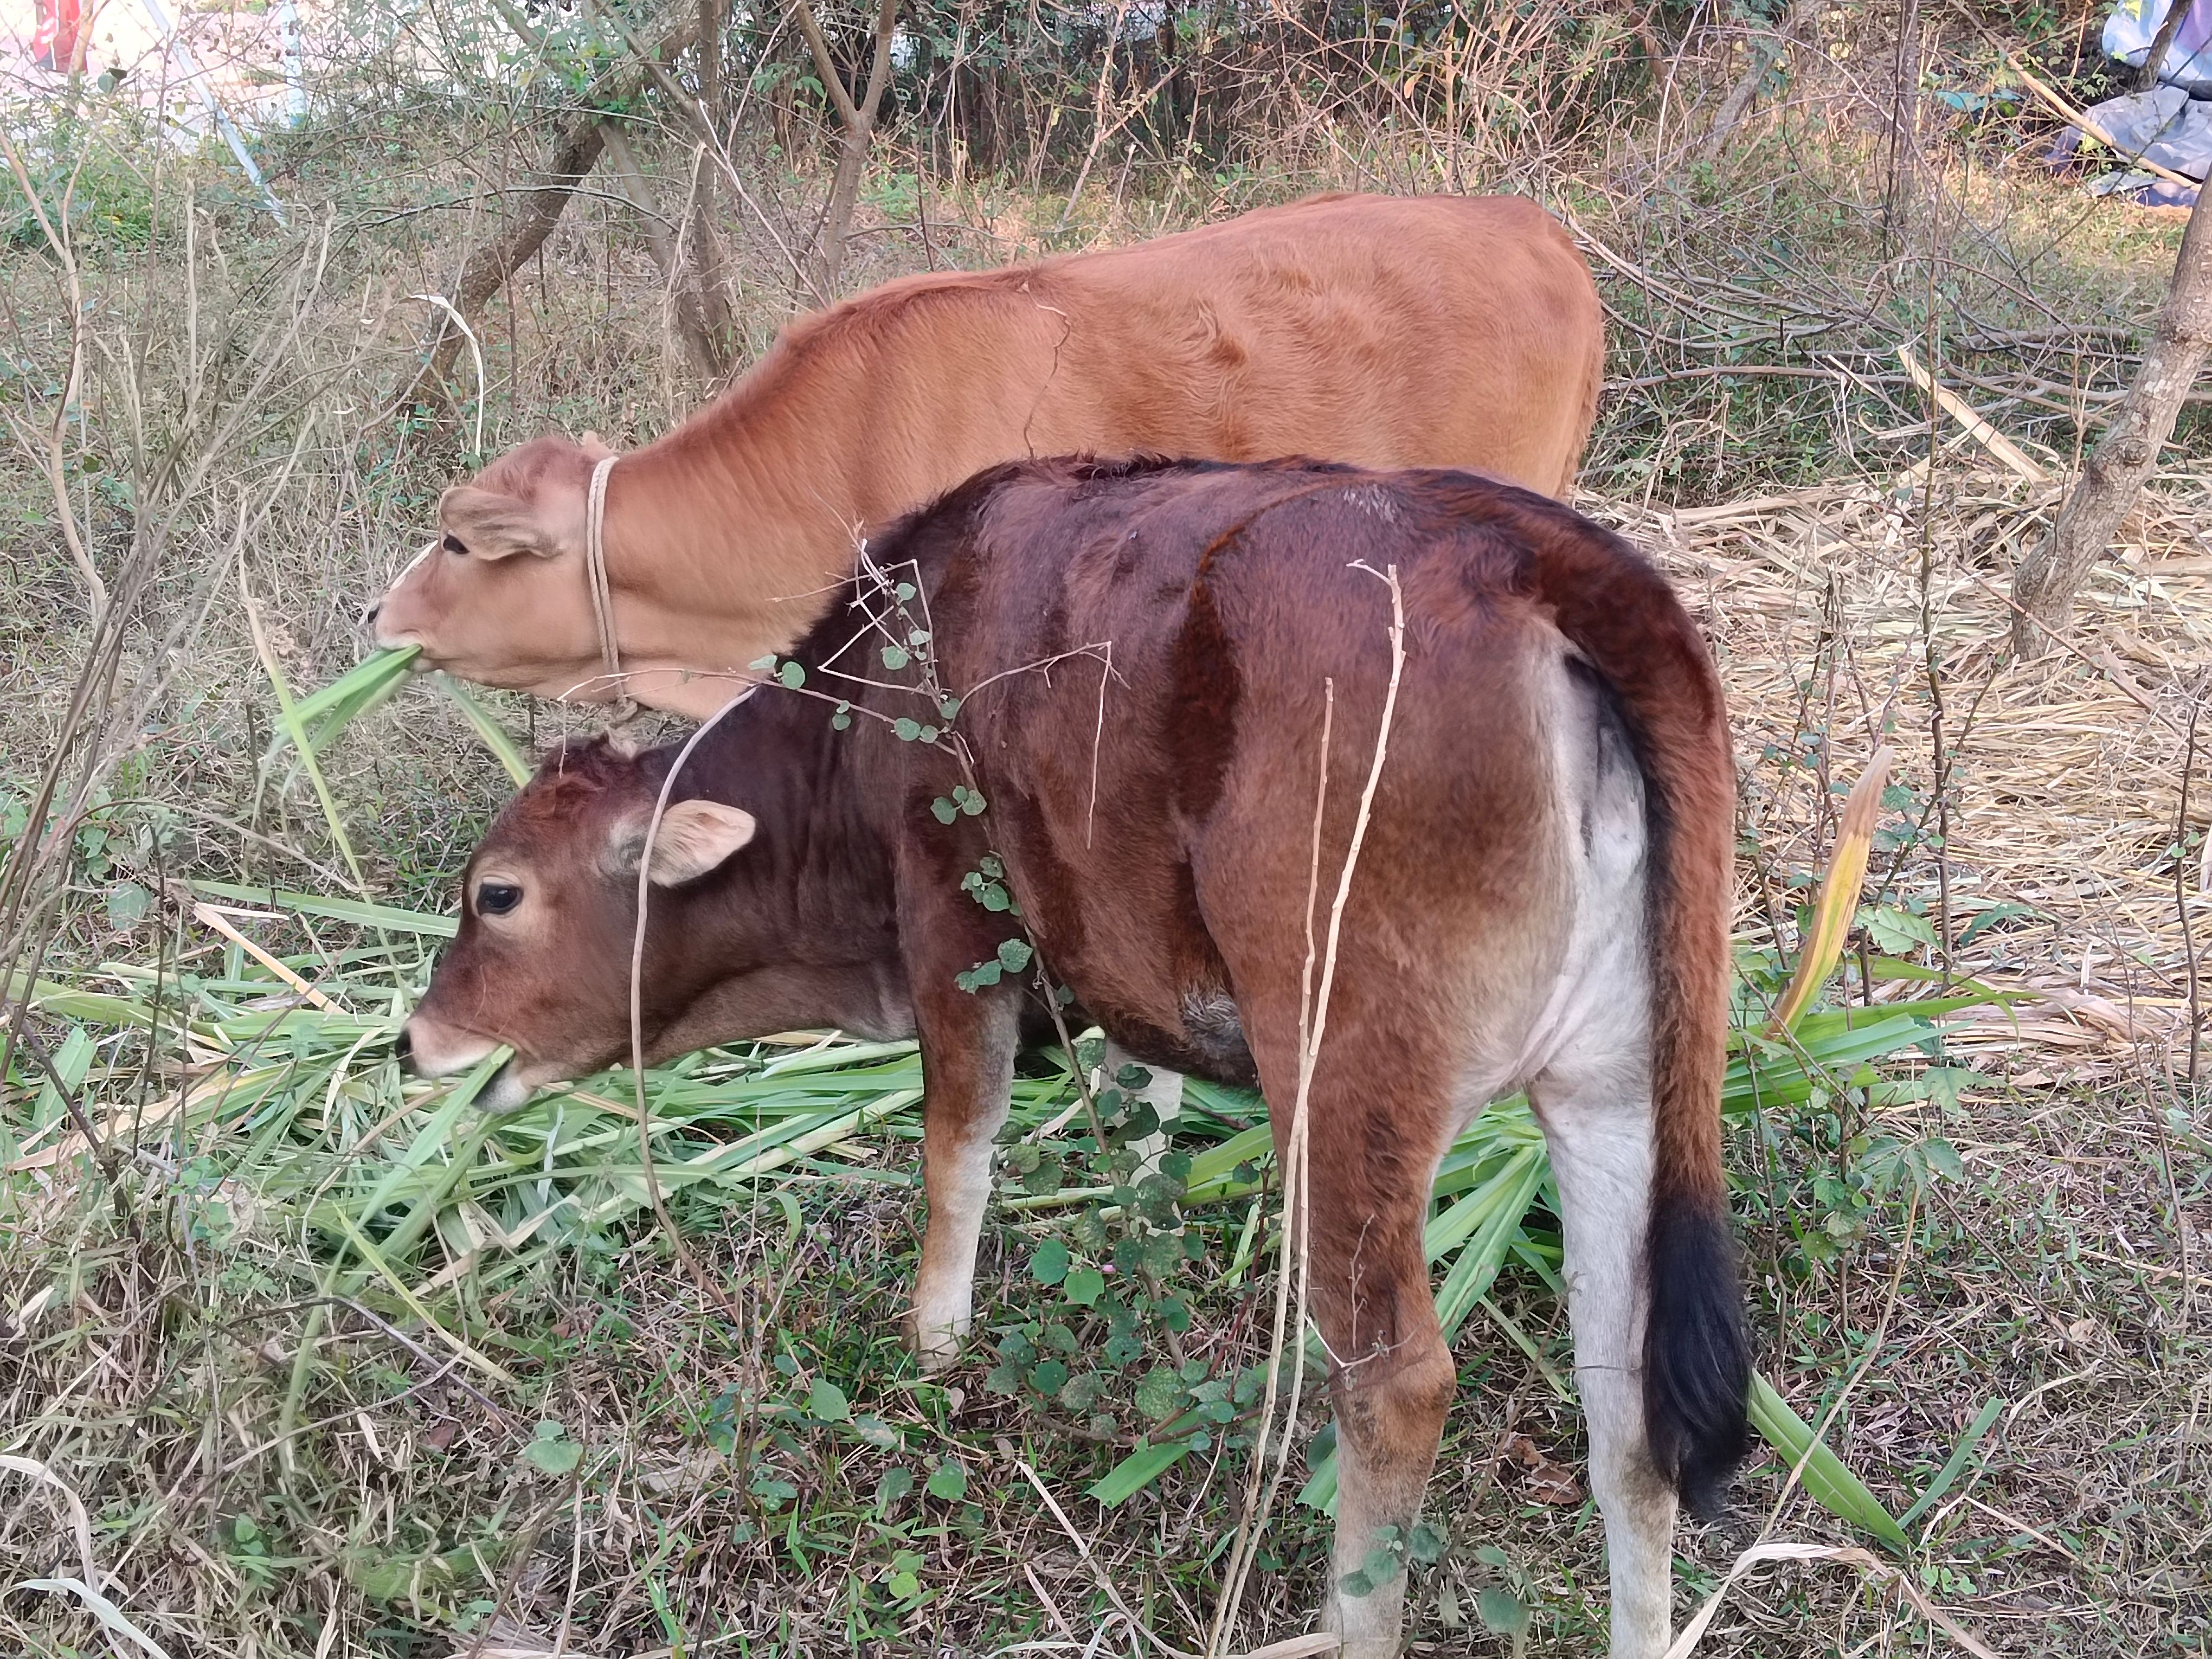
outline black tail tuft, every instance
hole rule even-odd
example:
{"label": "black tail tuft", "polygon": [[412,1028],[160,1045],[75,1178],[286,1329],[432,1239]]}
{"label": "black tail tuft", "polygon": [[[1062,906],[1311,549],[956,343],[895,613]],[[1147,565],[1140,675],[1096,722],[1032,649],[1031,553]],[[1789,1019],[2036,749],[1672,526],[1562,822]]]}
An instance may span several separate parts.
{"label": "black tail tuft", "polygon": [[1647,1261],[1650,1299],[1645,1340],[1644,1405],[1649,1449],[1660,1471],[1674,1482],[1686,1507],[1702,1518],[1715,1518],[1724,1487],[1747,1449],[1751,1359],[1732,1238],[1725,1214],[1660,1195],[1651,1218]]}

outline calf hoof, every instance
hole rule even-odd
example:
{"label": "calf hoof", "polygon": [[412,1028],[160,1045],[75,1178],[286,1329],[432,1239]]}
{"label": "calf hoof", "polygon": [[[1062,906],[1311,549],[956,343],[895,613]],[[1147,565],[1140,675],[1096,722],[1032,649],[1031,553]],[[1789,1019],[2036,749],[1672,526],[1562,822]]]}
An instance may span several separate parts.
{"label": "calf hoof", "polygon": [[[1372,1620],[1363,1620],[1332,1589],[1323,1607],[1319,1622],[1319,1632],[1337,1635],[1340,1645],[1334,1651],[1335,1659],[1399,1659],[1403,1650],[1402,1629],[1376,1630]],[[1347,1612],[1354,1615],[1347,1621]]]}
{"label": "calf hoof", "polygon": [[917,1311],[910,1310],[901,1318],[902,1343],[914,1355],[923,1375],[933,1375],[948,1368],[958,1357],[962,1344],[960,1335],[942,1325],[923,1329]]}

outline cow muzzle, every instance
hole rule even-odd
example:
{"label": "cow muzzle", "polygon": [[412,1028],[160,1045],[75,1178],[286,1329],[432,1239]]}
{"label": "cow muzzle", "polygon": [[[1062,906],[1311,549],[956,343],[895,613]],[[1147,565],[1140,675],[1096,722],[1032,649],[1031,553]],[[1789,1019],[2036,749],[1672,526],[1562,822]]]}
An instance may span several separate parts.
{"label": "cow muzzle", "polygon": [[[423,647],[426,641],[386,615],[394,599],[415,576],[418,566],[439,550],[439,542],[434,538],[418,550],[381,595],[366,608],[361,622],[379,647],[388,649],[411,646]],[[433,665],[418,658],[413,666],[419,672]]]}
{"label": "cow muzzle", "polygon": [[447,1026],[419,1012],[402,1027],[392,1045],[393,1058],[408,1074],[424,1079],[438,1079],[460,1073],[477,1064],[500,1045],[494,1038]]}
{"label": "cow muzzle", "polygon": [[[446,1026],[419,1012],[404,1024],[392,1042],[392,1055],[405,1074],[426,1079],[445,1079],[469,1070],[501,1046],[495,1039]],[[526,1103],[544,1079],[533,1080],[525,1075],[518,1058],[510,1058],[477,1093],[474,1103],[478,1109],[492,1113],[507,1113]]]}

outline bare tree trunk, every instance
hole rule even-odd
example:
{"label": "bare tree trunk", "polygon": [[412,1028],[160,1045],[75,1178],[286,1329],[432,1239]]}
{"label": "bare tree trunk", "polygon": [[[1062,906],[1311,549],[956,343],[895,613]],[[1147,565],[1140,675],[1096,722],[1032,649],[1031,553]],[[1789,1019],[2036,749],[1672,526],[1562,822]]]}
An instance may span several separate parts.
{"label": "bare tree trunk", "polygon": [[[652,66],[635,58],[598,76],[577,101],[582,111],[553,139],[514,222],[501,235],[471,252],[454,278],[448,299],[460,315],[472,322],[520,267],[535,254],[556,225],[580,181],[594,168],[605,147],[599,109],[625,102],[636,94]],[[441,308],[433,316],[424,343],[422,362],[392,399],[398,407],[430,402],[451,409],[450,376],[465,337],[451,316]],[[673,57],[689,46],[696,26],[696,19],[673,25],[652,48],[656,60]]]}
{"label": "bare tree trunk", "polygon": [[653,196],[618,122],[609,118],[599,123],[604,143],[624,194],[632,204],[670,301],[678,331],[698,373],[709,383],[718,380],[727,367],[724,354],[706,319],[701,287],[684,269],[684,249]]}
{"label": "bare tree trunk", "polygon": [[1904,181],[1915,172],[1918,146],[1918,82],[1921,76],[1920,0],[1901,0],[1899,33],[1893,67],[1892,105],[1888,133],[1889,152],[1882,222],[1885,237],[1896,230]]}
{"label": "bare tree trunk", "polygon": [[686,222],[689,263],[694,278],[702,326],[713,342],[724,373],[736,349],[736,332],[723,250],[714,220],[718,175],[710,150],[724,143],[725,111],[722,93],[722,47],[727,0],[699,0],[701,114],[706,128],[706,141],[695,161]]}
{"label": "bare tree trunk", "polygon": [[2036,656],[2045,646],[2044,629],[2061,630],[2069,623],[2075,595],[2091,567],[2104,555],[2153,471],[2212,342],[2212,221],[2201,194],[2183,239],[2164,308],[2137,377],[2092,454],[2046,542],[2022,561],[2015,577],[2014,647],[2023,659]]}
{"label": "bare tree trunk", "polygon": [[2134,90],[2140,93],[2150,90],[2158,84],[2160,70],[2182,23],[2191,9],[2191,0],[2172,0],[2168,11],[2155,34],[2144,63],[2139,70],[2134,83]]}
{"label": "bare tree trunk", "polygon": [[1718,158],[1729,136],[1750,110],[1759,88],[1773,69],[1789,56],[1792,35],[1816,16],[1824,0],[1793,0],[1788,10],[1768,31],[1753,38],[1747,47],[1747,64],[1741,76],[1725,97],[1713,125],[1698,151],[1699,158],[1709,161]]}
{"label": "bare tree trunk", "polygon": [[714,222],[716,163],[708,147],[702,144],[694,154],[690,201],[685,216],[684,249],[693,297],[702,331],[712,343],[717,363],[716,379],[726,374],[737,351],[738,332],[722,242]]}
{"label": "bare tree trunk", "polygon": [[[557,137],[538,172],[540,182],[521,198],[520,215],[503,234],[474,249],[464,262],[447,297],[462,317],[475,319],[509,277],[542,246],[567,207],[575,185],[593,168],[605,148],[599,123],[594,112],[578,120]],[[440,307],[431,320],[422,362],[394,401],[400,407],[423,402],[451,406],[450,378],[465,336],[449,314]]]}
{"label": "bare tree trunk", "polygon": [[870,151],[878,114],[890,77],[892,38],[898,0],[881,0],[876,23],[875,54],[865,90],[857,105],[837,70],[808,0],[792,0],[793,11],[843,128],[838,161],[816,241],[814,283],[823,298],[832,297],[844,257],[850,221]]}

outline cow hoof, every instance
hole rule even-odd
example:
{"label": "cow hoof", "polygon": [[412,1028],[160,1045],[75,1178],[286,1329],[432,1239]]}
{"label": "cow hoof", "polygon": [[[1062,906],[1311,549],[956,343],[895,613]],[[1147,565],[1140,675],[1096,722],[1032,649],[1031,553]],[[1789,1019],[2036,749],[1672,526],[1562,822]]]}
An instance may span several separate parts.
{"label": "cow hoof", "polygon": [[923,1331],[917,1314],[910,1310],[902,1320],[902,1343],[914,1354],[923,1375],[934,1375],[950,1367],[960,1354],[961,1339],[956,1333],[941,1326]]}

